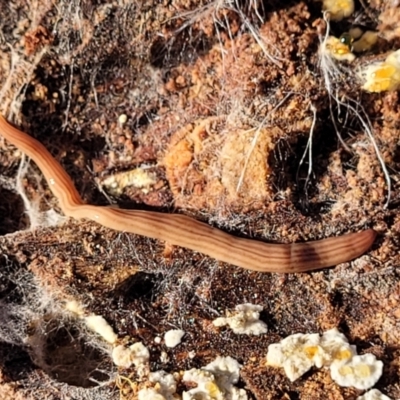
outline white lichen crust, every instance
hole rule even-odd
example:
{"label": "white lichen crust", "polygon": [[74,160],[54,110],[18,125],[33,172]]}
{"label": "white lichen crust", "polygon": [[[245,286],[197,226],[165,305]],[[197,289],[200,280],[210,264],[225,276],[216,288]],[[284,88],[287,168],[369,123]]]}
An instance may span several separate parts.
{"label": "white lichen crust", "polygon": [[183,393],[182,400],[195,400],[200,399],[209,400],[247,400],[247,395],[244,389],[238,389],[233,385],[237,383],[239,376],[240,364],[234,359],[230,357],[217,357],[214,361],[210,363],[202,369],[192,369],[184,372],[183,379],[184,382],[196,383],[197,387]]}
{"label": "white lichen crust", "polygon": [[324,367],[330,368],[332,379],[341,386],[346,387],[353,387],[362,390],[371,388],[379,379],[382,374],[383,364],[373,354],[356,355],[356,348],[348,343],[347,338],[336,329],[331,329],[321,336],[318,334],[296,334],[289,336],[279,343],[271,344],[268,348],[267,357],[267,365],[283,368],[288,378],[293,382],[313,367],[319,368]]}
{"label": "white lichen crust", "polygon": [[112,358],[115,365],[125,368],[129,368],[132,364],[139,368],[148,363],[150,355],[149,350],[141,343],[143,342],[139,342],[134,344],[129,347],[125,347],[124,345],[119,345],[114,348],[112,354]]}
{"label": "white lichen crust", "polygon": [[344,363],[335,362],[331,366],[331,376],[334,381],[341,386],[346,387],[353,387],[360,390],[365,390],[371,388],[378,381],[382,374],[383,366],[383,362],[379,360],[372,354],[365,354],[363,355],[357,355],[353,357],[348,361]]}
{"label": "white lichen crust", "polygon": [[[200,369],[193,368],[181,374],[169,374],[162,370],[155,372],[149,374],[149,381],[155,384],[153,388],[146,387],[138,391],[138,400],[247,400],[248,398],[245,390],[233,386],[238,382],[239,378],[240,364],[234,359],[230,357],[219,357],[212,362]],[[176,394],[177,382],[181,378],[183,383],[188,383],[192,388],[194,384],[197,386],[186,391],[183,391],[182,395]]]}
{"label": "white lichen crust", "polygon": [[255,305],[247,303],[245,304],[235,306],[235,311],[231,315],[227,312],[227,317],[222,317],[218,318],[213,321],[213,325],[219,327],[227,325],[237,334],[258,335],[266,333],[268,329],[266,324],[262,321],[259,321],[260,313],[263,309],[263,307],[259,305]]}
{"label": "white lichen crust", "polygon": [[367,392],[363,395],[358,397],[357,400],[392,400],[387,396],[383,394],[377,389],[371,389],[371,390]]}
{"label": "white lichen crust", "polygon": [[356,346],[350,345],[345,335],[341,333],[335,328],[334,328],[324,333],[321,338],[320,345],[323,351],[319,352],[314,359],[316,367],[320,368],[323,366],[327,367],[331,366],[335,362],[345,362],[351,359],[356,353]]}
{"label": "white lichen crust", "polygon": [[185,331],[178,329],[174,330],[170,330],[165,333],[164,338],[165,345],[170,348],[174,348],[175,347],[182,342],[181,341],[181,340],[185,333]]}
{"label": "white lichen crust", "polygon": [[282,367],[290,381],[294,381],[300,377],[315,365],[314,359],[321,350],[320,345],[319,347],[320,339],[319,334],[294,334],[282,340],[280,343],[272,344],[268,347],[267,357],[267,364],[271,366]]}
{"label": "white lichen crust", "polygon": [[117,340],[117,336],[110,325],[108,323],[102,316],[96,315],[91,315],[84,318],[87,327],[94,332],[100,335],[103,339],[109,343],[113,344]]}
{"label": "white lichen crust", "polygon": [[145,389],[141,389],[138,393],[138,400],[167,400],[167,398],[161,394],[156,391],[158,390],[151,388],[143,388]]}
{"label": "white lichen crust", "polygon": [[173,375],[161,370],[149,374],[149,381],[155,384],[154,388],[147,388],[141,389],[138,393],[138,400],[174,400],[179,398],[176,394],[176,381]]}

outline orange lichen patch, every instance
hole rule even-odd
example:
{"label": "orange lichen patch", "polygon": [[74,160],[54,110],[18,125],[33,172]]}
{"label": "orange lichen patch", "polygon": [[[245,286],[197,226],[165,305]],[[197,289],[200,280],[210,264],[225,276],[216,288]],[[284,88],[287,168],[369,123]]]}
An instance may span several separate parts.
{"label": "orange lichen patch", "polygon": [[35,53],[44,46],[48,45],[52,43],[54,39],[50,32],[43,26],[39,25],[37,28],[26,33],[24,38],[25,40],[25,51],[27,55],[31,55]]}
{"label": "orange lichen patch", "polygon": [[201,162],[201,158],[205,156],[205,147],[211,148],[211,144],[207,147],[207,140],[209,136],[215,136],[215,132],[216,124],[223,119],[213,117],[190,124],[177,131],[171,138],[170,147],[164,159],[164,165],[166,169],[166,176],[174,196],[177,205],[185,204],[188,200],[180,202],[183,196],[201,196],[205,183],[206,175],[202,172],[206,166]]}
{"label": "orange lichen patch", "polygon": [[221,180],[228,193],[228,197],[232,202],[236,202],[240,198],[245,204],[272,198],[272,190],[269,183],[269,178],[272,171],[270,167],[267,163],[267,159],[269,154],[273,148],[272,139],[275,133],[281,133],[277,127],[272,130],[262,129],[261,130],[251,129],[245,131],[241,130],[232,131],[228,137],[222,149],[221,157],[222,167],[222,175]]}
{"label": "orange lichen patch", "polygon": [[175,199],[175,204],[181,207],[202,208],[211,209],[218,205],[258,208],[265,200],[270,200],[273,194],[271,184],[269,179],[272,172],[267,160],[270,153],[274,147],[274,138],[284,135],[279,128],[239,127],[221,117],[211,117],[188,125],[175,133],[172,138],[170,147],[164,159],[164,165],[166,169],[166,175]]}

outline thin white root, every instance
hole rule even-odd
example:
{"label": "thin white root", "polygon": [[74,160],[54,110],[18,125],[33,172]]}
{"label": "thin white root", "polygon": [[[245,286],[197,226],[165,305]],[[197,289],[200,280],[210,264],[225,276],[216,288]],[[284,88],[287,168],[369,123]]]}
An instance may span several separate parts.
{"label": "thin white root", "polygon": [[302,157],[299,163],[296,180],[298,181],[299,173],[300,169],[304,162],[305,158],[308,153],[308,166],[307,177],[305,182],[304,187],[307,193],[307,188],[309,183],[312,172],[312,144],[314,131],[317,117],[317,111],[314,105],[312,103],[310,107],[313,114],[313,119],[312,124],[310,130],[308,141]]}

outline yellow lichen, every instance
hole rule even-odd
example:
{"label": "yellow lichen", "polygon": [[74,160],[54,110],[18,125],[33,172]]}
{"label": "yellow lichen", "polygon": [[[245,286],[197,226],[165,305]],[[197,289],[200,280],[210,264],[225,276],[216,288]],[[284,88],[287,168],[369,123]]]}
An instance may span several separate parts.
{"label": "yellow lichen", "polygon": [[348,349],[342,349],[340,350],[334,354],[333,359],[336,361],[344,361],[350,359],[353,355],[353,353]]}
{"label": "yellow lichen", "polygon": [[303,350],[307,357],[311,359],[315,357],[316,354],[320,351],[320,347],[318,346],[307,346],[309,347],[305,347],[304,350]]}
{"label": "yellow lichen", "polygon": [[349,366],[345,365],[343,366],[339,369],[339,373],[343,376],[345,376],[353,374],[353,368],[352,368]]}
{"label": "yellow lichen", "polygon": [[333,36],[329,36],[323,46],[322,51],[324,53],[331,56],[339,61],[346,61],[351,62],[355,59],[355,55],[351,51],[349,45],[338,38]]}
{"label": "yellow lichen", "polygon": [[360,78],[364,81],[362,88],[367,91],[372,92],[379,92],[393,90],[397,90],[400,86],[400,50],[396,50],[388,55],[385,61],[372,64],[373,65],[368,65],[361,69],[359,73]]}
{"label": "yellow lichen", "polygon": [[339,21],[345,18],[350,16],[354,11],[354,0],[323,0],[323,4],[322,9],[329,14],[329,19],[333,21]]}
{"label": "yellow lichen", "polygon": [[219,399],[222,394],[219,388],[215,382],[208,382],[204,384],[206,391],[212,399]]}

